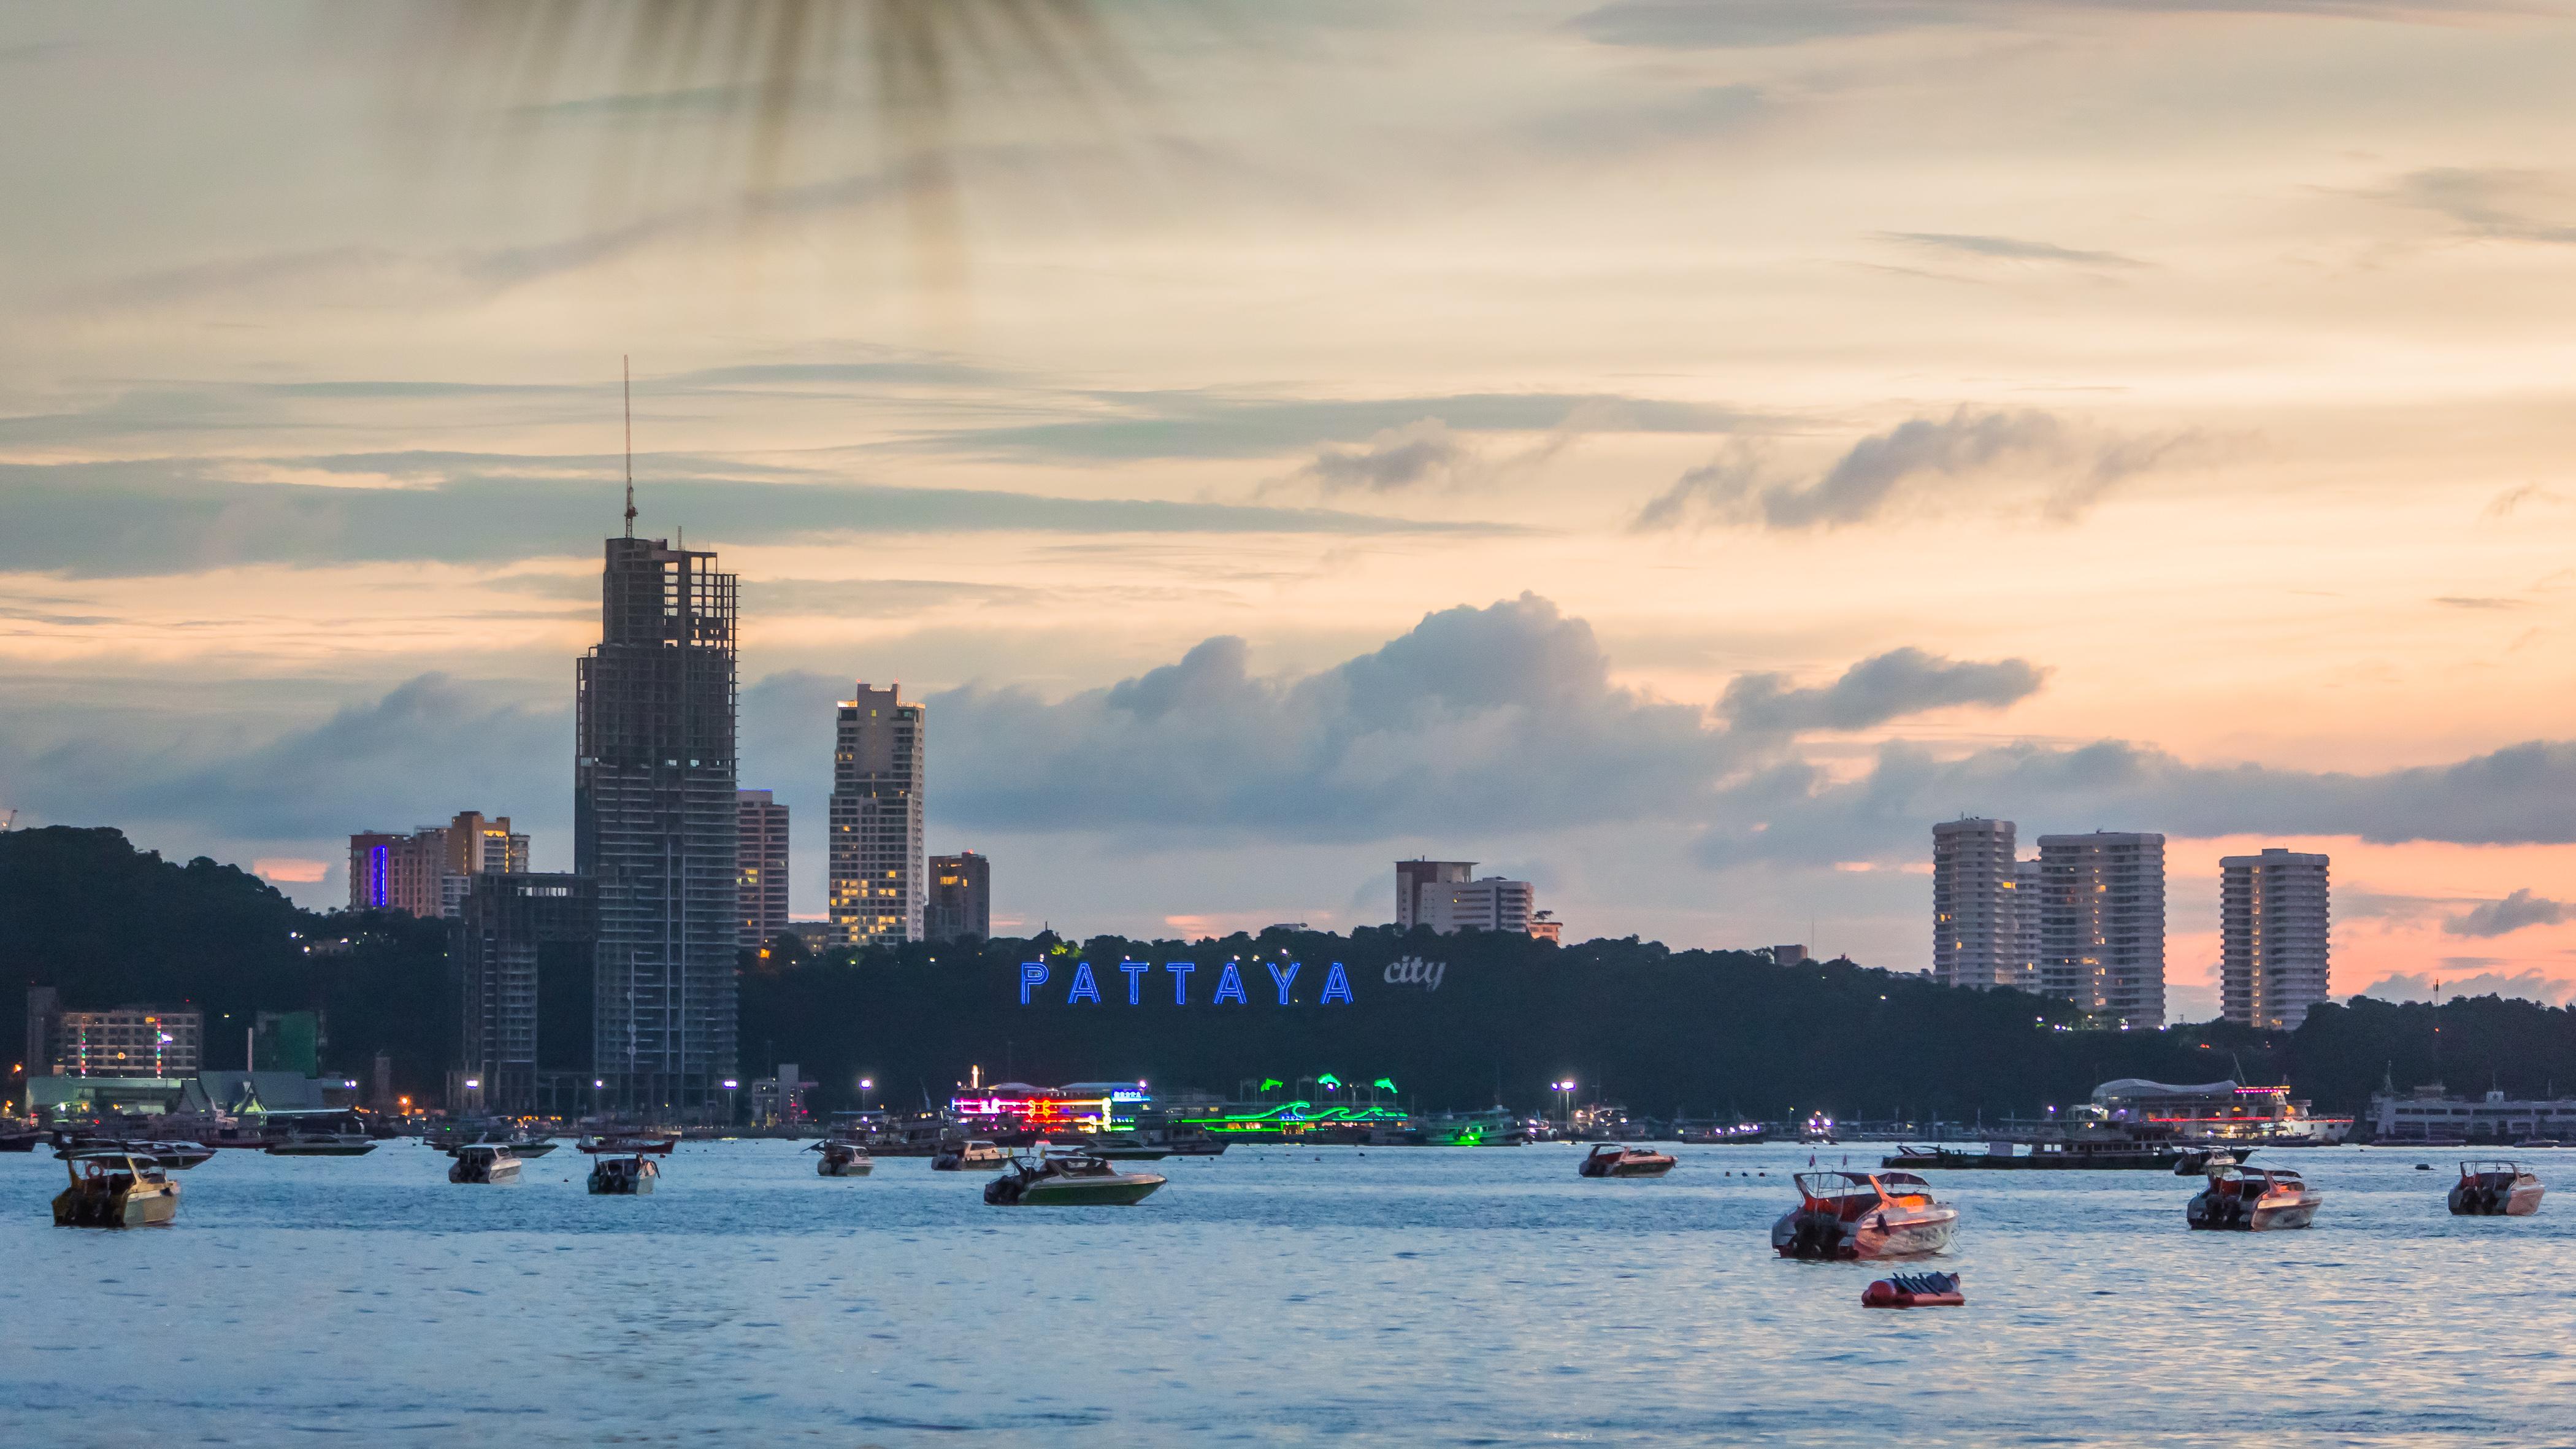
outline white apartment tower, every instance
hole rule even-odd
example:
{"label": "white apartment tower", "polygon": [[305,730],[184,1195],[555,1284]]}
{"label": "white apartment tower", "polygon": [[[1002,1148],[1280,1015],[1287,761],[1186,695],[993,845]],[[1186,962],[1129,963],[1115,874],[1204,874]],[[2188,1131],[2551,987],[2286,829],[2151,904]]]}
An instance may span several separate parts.
{"label": "white apartment tower", "polygon": [[1934,863],[1933,882],[1934,906],[1933,979],[1941,984],[1977,989],[2023,985],[2016,962],[2019,943],[2015,908],[2015,826],[2013,822],[1972,817],[1938,823],[1933,828]]}
{"label": "white apartment tower", "polygon": [[2015,862],[2012,903],[2016,940],[2012,961],[2015,977],[2009,984],[2035,994],[2040,991],[2039,960],[2042,949],[2042,881],[2040,860],[2035,858]]}
{"label": "white apartment tower", "polygon": [[2101,831],[2040,837],[2041,935],[2038,963],[2041,992],[2073,1002],[2097,1026],[2155,1030],[2164,1024],[2164,838],[2161,834]]}
{"label": "white apartment tower", "polygon": [[2268,847],[2258,855],[2222,857],[2222,1015],[2228,1020],[2259,1028],[2296,1031],[2311,1007],[2329,999],[2329,856]]}
{"label": "white apartment tower", "polygon": [[860,946],[921,940],[927,893],[924,809],[925,759],[924,706],[899,702],[899,684],[875,690],[861,680],[852,699],[839,702],[833,792],[829,804],[829,915],[837,941]]}

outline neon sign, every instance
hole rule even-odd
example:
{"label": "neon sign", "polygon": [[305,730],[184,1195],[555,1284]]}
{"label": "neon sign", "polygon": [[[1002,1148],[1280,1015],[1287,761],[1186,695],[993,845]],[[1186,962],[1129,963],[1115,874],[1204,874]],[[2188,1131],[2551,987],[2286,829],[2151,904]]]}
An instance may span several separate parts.
{"label": "neon sign", "polygon": [[[1237,960],[1222,964],[1209,1005],[1249,1005],[1249,991]],[[1104,999],[1090,962],[1078,960],[1066,985],[1064,1004],[1102,1005]],[[1328,966],[1317,1005],[1356,1004],[1350,978],[1342,962],[1335,961]],[[1019,966],[1019,995],[1022,1006],[1034,1004],[1037,992],[1052,982],[1052,967],[1044,960],[1031,960]],[[1264,962],[1280,1006],[1294,1005],[1291,989],[1302,969],[1301,962]],[[1190,1005],[1190,978],[1198,968],[1194,962],[1178,961],[1164,963],[1160,969],[1171,977],[1174,1005]],[[1141,1005],[1144,977],[1155,968],[1148,963],[1130,960],[1119,962],[1117,969],[1127,977],[1127,1005]],[[1429,983],[1436,989],[1438,967]],[[1389,982],[1399,980],[1390,966]]]}

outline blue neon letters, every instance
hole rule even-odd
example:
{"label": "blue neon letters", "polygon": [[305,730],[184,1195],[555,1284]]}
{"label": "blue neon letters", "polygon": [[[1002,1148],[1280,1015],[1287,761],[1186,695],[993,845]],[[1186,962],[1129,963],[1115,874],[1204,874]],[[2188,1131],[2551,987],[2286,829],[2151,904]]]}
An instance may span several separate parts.
{"label": "blue neon letters", "polygon": [[[1222,965],[1217,986],[1208,1004],[1250,1005],[1248,993],[1238,962],[1229,961]],[[1064,1003],[1101,1005],[1104,999],[1090,962],[1076,961]],[[1330,963],[1317,1005],[1356,1004],[1350,978],[1342,963]],[[1019,966],[1020,1003],[1032,1005],[1037,989],[1049,984],[1052,969],[1046,961],[1027,961]],[[1264,962],[1275,987],[1279,1006],[1293,1006],[1292,989],[1303,967],[1292,961]],[[1141,1005],[1143,978],[1155,968],[1151,963],[1123,959],[1116,968],[1126,976],[1128,1005]],[[1175,1005],[1189,1005],[1188,982],[1197,969],[1195,963],[1174,960],[1160,967],[1172,977]]]}

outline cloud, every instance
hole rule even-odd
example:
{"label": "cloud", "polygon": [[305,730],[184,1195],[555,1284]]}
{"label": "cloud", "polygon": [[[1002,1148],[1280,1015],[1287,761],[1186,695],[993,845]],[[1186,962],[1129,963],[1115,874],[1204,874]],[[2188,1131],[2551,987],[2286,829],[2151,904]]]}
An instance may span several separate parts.
{"label": "cloud", "polygon": [[2433,599],[2435,603],[2443,606],[2471,610],[2490,611],[2511,610],[2526,607],[2527,601],[2509,598],[2482,596],[2443,596]]}
{"label": "cloud", "polygon": [[1907,859],[1921,854],[1927,823],[1966,812],[2017,820],[2025,834],[2103,828],[2147,830],[2198,838],[2248,834],[2303,836],[2352,835],[2375,843],[2556,844],[2576,842],[2576,818],[2559,803],[2576,796],[2576,742],[2529,742],[2448,764],[2362,775],[2252,765],[2198,765],[2128,741],[2106,740],[2072,748],[2021,742],[1948,758],[1907,742],[1881,745],[1867,770],[1853,778],[1794,757],[1769,762],[1730,782],[1695,850],[1711,866],[1756,859],[1819,865],[1852,858]]}
{"label": "cloud", "polygon": [[2386,199],[2444,216],[2472,236],[2550,244],[2576,244],[2576,225],[2536,219],[2530,210],[2570,206],[2567,186],[2557,177],[2533,171],[2444,167],[2418,170],[2402,177],[2384,194]]}
{"label": "cloud", "polygon": [[[611,458],[400,453],[271,460],[274,466],[357,478],[419,480],[418,486],[360,487],[234,481],[206,463],[177,460],[0,466],[0,571],[100,576],[172,574],[263,562],[313,566],[389,560],[492,562],[590,552],[618,518],[617,461]],[[1095,534],[1496,534],[1507,526],[1474,522],[1411,522],[1329,510],[1147,500],[1092,500],[982,490],[888,487],[704,458],[639,459],[644,527],[666,537],[671,525],[695,525],[715,547],[813,537],[1000,532]]]}
{"label": "cloud", "polygon": [[[2477,970],[2471,974],[2436,978],[2428,974],[2393,973],[2362,989],[2359,995],[2399,1002],[2436,1002],[2435,982],[2439,983],[2438,1001],[2493,995],[2509,999],[2524,999],[2551,1005],[2563,1004],[2576,988],[2534,972],[2504,973]],[[2490,958],[2448,958],[2465,964],[2496,965]]]}
{"label": "cloud", "polygon": [[1908,646],[1854,664],[1831,685],[1820,688],[1789,688],[1786,675],[1766,673],[1740,675],[1728,684],[1718,709],[1740,730],[1787,733],[1805,730],[1857,730],[1908,715],[1965,704],[2001,709],[2038,691],[2048,671],[2019,658],[1988,662],[1955,661]]}
{"label": "cloud", "polygon": [[2505,935],[2535,925],[2556,924],[2576,914],[2576,908],[2561,902],[2536,896],[2528,888],[2521,888],[2501,899],[2479,903],[2463,914],[2444,920],[2443,929],[2446,934],[2465,937],[2488,938]]}
{"label": "cloud", "polygon": [[1327,447],[1293,476],[1317,484],[1327,491],[1360,490],[1376,492],[1398,491],[1436,478],[1454,478],[1473,456],[1457,436],[1436,418],[1425,418],[1407,426],[1382,432],[1362,448]]}
{"label": "cloud", "polygon": [[1451,432],[1549,432],[1577,422],[1585,432],[1717,435],[1768,422],[1759,415],[1719,405],[1618,395],[1576,394],[1463,394],[1364,399],[1301,399],[1180,391],[1087,394],[1099,416],[992,428],[968,428],[921,437],[915,446],[948,453],[1075,461],[1270,457],[1403,429],[1433,418]]}
{"label": "cloud", "polygon": [[2092,267],[2135,268],[2147,265],[2136,259],[2110,252],[2072,249],[2048,243],[1987,235],[1943,233],[1883,232],[1880,239],[1934,250],[2000,260],[2050,262]]}
{"label": "cloud", "polygon": [[2187,13],[2287,14],[2398,20],[2435,17],[2445,13],[2511,12],[2516,0],[2057,0],[2047,4],[2020,0],[1684,0],[1613,0],[1575,18],[1572,26],[1589,40],[1609,45],[1671,49],[1705,49],[1771,47],[1945,26],[2011,26],[2050,12],[2109,11],[2130,16]]}
{"label": "cloud", "polygon": [[2568,501],[2565,496],[2538,484],[2525,484],[2499,492],[2481,512],[2481,518],[2500,519],[2510,516],[2525,503],[2561,504]]}
{"label": "cloud", "polygon": [[2072,518],[2095,502],[2111,487],[2199,445],[2196,435],[2096,436],[2047,412],[1978,411],[1962,406],[1945,418],[1917,418],[1861,439],[1820,475],[1774,481],[1760,451],[1739,441],[1713,463],[1687,472],[1639,513],[1634,526],[1642,531],[1675,527],[1697,514],[1779,530],[1852,525],[1876,517],[1924,479],[1958,482],[2008,470],[2050,478],[2041,509],[2052,518]]}

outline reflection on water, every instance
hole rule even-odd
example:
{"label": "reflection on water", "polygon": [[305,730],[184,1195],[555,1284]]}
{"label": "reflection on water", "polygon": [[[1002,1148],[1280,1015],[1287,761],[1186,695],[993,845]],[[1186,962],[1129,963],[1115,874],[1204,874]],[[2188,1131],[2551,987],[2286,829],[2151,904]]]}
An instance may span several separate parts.
{"label": "reflection on water", "polygon": [[[44,1207],[62,1172],[46,1155],[0,1157],[0,1427],[17,1443],[139,1443],[151,1435],[275,1443],[289,1430],[443,1444],[461,1430],[535,1444],[793,1436],[842,1443],[1065,1430],[1078,1442],[1771,1439],[1794,1443],[2236,1441],[2258,1426],[2286,1442],[2563,1441],[2576,1434],[2576,1374],[2560,1347],[2576,1320],[2559,1268],[2576,1236],[2576,1201],[2554,1200],[2534,1219],[2451,1219],[2442,1203],[2451,1163],[2405,1151],[2333,1149],[2291,1157],[2328,1198],[2314,1230],[2268,1235],[2190,1234],[2181,1211],[2196,1182],[2155,1174],[1937,1174],[1941,1194],[1961,1205],[1966,1309],[1887,1312],[1857,1306],[1870,1266],[1782,1263],[1766,1247],[1803,1148],[1689,1148],[1663,1181],[1582,1181],[1573,1147],[1471,1150],[1236,1149],[1223,1159],[1168,1161],[1169,1187],[1135,1209],[985,1208],[981,1178],[888,1160],[868,1179],[821,1179],[791,1142],[684,1147],[652,1198],[588,1198],[568,1149],[536,1162],[518,1187],[452,1187],[440,1155],[406,1142],[350,1162],[228,1154],[189,1174],[177,1227],[119,1234],[51,1229]],[[2576,1195],[2576,1153],[2542,1153],[2542,1178]]]}

